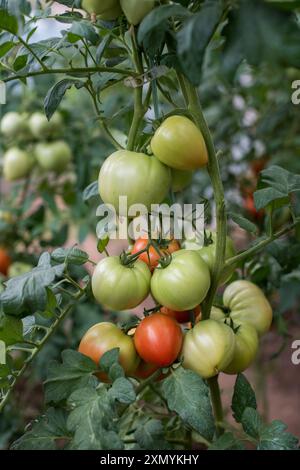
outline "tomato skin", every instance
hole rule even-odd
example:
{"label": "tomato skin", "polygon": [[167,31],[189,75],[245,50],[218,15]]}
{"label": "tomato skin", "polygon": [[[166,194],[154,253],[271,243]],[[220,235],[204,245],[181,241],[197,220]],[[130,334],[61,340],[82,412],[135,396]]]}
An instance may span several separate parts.
{"label": "tomato skin", "polygon": [[149,12],[153,9],[155,4],[155,0],[120,0],[120,4],[123,11],[129,23],[134,25],[138,25]]}
{"label": "tomato skin", "polygon": [[208,158],[205,142],[201,132],[191,120],[184,116],[171,116],[164,121],[156,131],[152,139],[151,144],[152,151],[157,158],[170,167],[180,170],[194,170],[202,167],[207,164]]}
{"label": "tomato skin", "polygon": [[259,344],[258,335],[255,328],[251,325],[247,323],[242,323],[235,335],[235,348],[232,360],[229,364],[223,371],[224,373],[232,375],[242,372],[248,368],[255,358],[257,353]]}
{"label": "tomato skin", "polygon": [[245,323],[251,324],[256,330],[259,336],[261,336],[269,330],[272,322],[272,309],[269,302],[260,288],[251,282],[244,280],[238,280],[227,286],[223,294],[223,300],[224,306],[230,309],[230,316],[237,325]]}
{"label": "tomato skin", "polygon": [[13,181],[24,178],[29,174],[32,168],[34,161],[32,157],[26,152],[16,147],[12,147],[6,151],[3,157],[4,161],[3,168],[3,175],[7,181]]}
{"label": "tomato skin", "polygon": [[181,355],[183,361],[182,366],[197,373],[203,378],[209,378],[214,376],[227,367],[233,358],[235,347],[235,336],[233,330],[226,324],[209,319],[198,322],[194,327],[185,334]]}
{"label": "tomato skin", "polygon": [[142,360],[141,359],[140,363],[134,373],[134,377],[138,379],[142,379],[143,380],[151,376],[159,368],[158,366],[150,363],[147,363]]}
{"label": "tomato skin", "polygon": [[57,112],[54,113],[49,122],[47,118],[44,113],[38,112],[34,112],[31,116],[29,120],[29,127],[32,135],[38,139],[41,139],[50,137],[54,134],[61,130],[63,123],[61,115]]}
{"label": "tomato skin", "polygon": [[[103,322],[94,325],[87,331],[81,340],[78,350],[81,353],[87,356],[91,359],[98,365],[100,360],[104,353],[114,348],[119,348],[119,360],[124,370],[126,375],[132,375],[137,368],[140,360],[136,352],[132,338],[126,334],[114,324],[109,322]],[[103,380],[107,379],[106,374],[102,373],[98,374],[98,376]]]}
{"label": "tomato skin", "polygon": [[[161,257],[160,255],[153,246],[150,246],[148,252],[141,253],[138,258],[139,259],[148,265],[149,268],[152,272],[158,265]],[[134,254],[146,248],[148,244],[148,236],[144,236],[137,239],[131,251],[131,254]],[[159,246],[160,251],[163,253],[172,253],[179,250],[180,246],[178,242],[174,239],[169,241],[170,243],[164,246]]]}
{"label": "tomato skin", "polygon": [[151,281],[151,290],[152,294],[158,303],[172,310],[181,311],[192,310],[202,302],[206,296],[211,283],[209,270],[206,264],[196,251],[184,250],[180,250],[173,253],[171,262],[167,267],[163,268],[158,267],[154,271]]}
{"label": "tomato skin", "polygon": [[10,264],[11,266],[12,261],[6,250],[0,247],[0,273],[1,273],[5,276],[7,275]]}
{"label": "tomato skin", "polygon": [[96,267],[92,277],[92,291],[97,301],[101,304],[113,310],[124,310],[136,307],[148,296],[150,289],[150,282],[151,274],[146,264],[139,260],[136,261],[133,266],[123,266],[118,256],[111,256],[101,260]]}
{"label": "tomato skin", "polygon": [[[189,311],[175,311],[173,310],[163,306],[160,310],[161,313],[170,317],[174,318],[179,323],[186,323],[190,321],[191,312]],[[200,314],[201,311],[199,306],[192,310],[194,311],[194,316],[195,320],[197,319]]]}
{"label": "tomato skin", "polygon": [[262,220],[263,219],[265,214],[264,211],[265,210],[257,210],[254,203],[254,198],[253,193],[249,194],[244,197],[244,207],[248,213],[252,216],[252,218],[258,221]]}
{"label": "tomato skin", "polygon": [[155,313],[143,319],[136,329],[134,337],[134,343],[139,356],[146,362],[161,367],[166,367],[172,364],[177,358],[180,352],[182,344],[182,332],[178,323],[172,318],[160,313]]}
{"label": "tomato skin", "polygon": [[28,133],[28,127],[26,117],[26,115],[15,112],[7,112],[3,117],[1,121],[0,128],[2,134],[6,137],[12,139],[16,139],[25,135]]}
{"label": "tomato skin", "polygon": [[100,18],[108,21],[116,19],[122,12],[119,4],[119,0],[82,0],[82,8],[89,13],[99,15]]}
{"label": "tomato skin", "polygon": [[60,140],[49,143],[40,143],[36,145],[35,150],[35,155],[38,162],[40,166],[43,170],[59,173],[65,170],[67,166],[72,160],[72,153],[71,149],[67,143],[63,140]]}
{"label": "tomato skin", "polygon": [[167,195],[171,185],[171,172],[169,168],[163,164],[154,156],[150,157],[144,154],[123,150],[119,150],[108,157],[103,164],[100,170],[99,177],[99,193],[104,203],[113,205],[116,210],[120,215],[127,216],[126,210],[119,207],[119,196],[127,196],[127,210],[134,204],[144,204],[149,211],[151,204],[160,204]]}
{"label": "tomato skin", "polygon": [[173,192],[177,192],[181,191],[191,184],[191,183],[193,176],[193,172],[191,171],[186,171],[178,170],[173,168],[172,171],[172,188]]}

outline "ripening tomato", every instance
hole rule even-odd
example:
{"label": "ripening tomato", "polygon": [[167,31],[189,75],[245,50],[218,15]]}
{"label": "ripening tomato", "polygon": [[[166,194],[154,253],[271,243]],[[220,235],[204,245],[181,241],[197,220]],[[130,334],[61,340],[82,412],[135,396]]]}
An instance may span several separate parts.
{"label": "ripening tomato", "polygon": [[[125,150],[119,150],[108,157],[103,164],[100,170],[99,177],[99,193],[104,203],[112,205],[120,215],[127,216],[129,207],[135,204],[143,204],[149,210],[152,204],[157,204],[161,203],[168,193],[171,185],[171,173],[170,169],[159,161],[156,157]],[[127,196],[127,208],[121,208],[119,205],[119,196]],[[129,215],[133,216],[137,214],[130,213]]]}
{"label": "ripening tomato", "polygon": [[255,206],[253,193],[245,196],[244,199],[243,204],[244,202],[244,207],[248,213],[252,216],[252,218],[258,221],[259,221],[264,218],[265,213],[263,209],[261,210],[257,210]]}
{"label": "ripening tomato", "polygon": [[8,272],[9,266],[11,265],[12,261],[6,250],[0,247],[0,273],[1,273],[6,276]]}
{"label": "ripening tomato", "polygon": [[139,356],[146,362],[161,367],[166,367],[172,364],[177,358],[180,352],[182,344],[182,332],[178,323],[172,318],[160,313],[155,313],[143,319],[136,329],[134,337],[134,343]]}
{"label": "ripening tomato", "polygon": [[175,311],[166,307],[165,306],[161,307],[160,312],[175,319],[180,323],[186,323],[190,321],[191,319],[191,315],[195,315],[194,316],[195,321],[199,316],[201,312],[199,304],[196,308],[192,309],[192,311]]}
{"label": "ripening tomato", "polygon": [[209,378],[217,374],[228,366],[233,359],[235,348],[235,336],[233,330],[224,323],[209,319],[198,322],[194,327],[185,334],[181,355],[183,367],[191,370],[197,373],[203,378]]}
{"label": "ripening tomato", "polygon": [[26,114],[22,114],[15,112],[7,112],[3,117],[1,121],[0,128],[2,134],[6,137],[10,139],[16,139],[24,137],[28,133],[28,129],[27,118]]}
{"label": "ripening tomato", "polygon": [[155,0],[120,0],[121,7],[129,23],[134,25],[138,25],[149,12],[153,9],[155,4]]}
{"label": "ripening tomato", "polygon": [[12,147],[8,150],[7,150],[3,157],[4,161],[3,166],[3,173],[6,180],[12,181],[24,178],[29,174],[32,168],[34,161],[30,154],[16,147]]}
{"label": "ripening tomato", "polygon": [[208,267],[199,254],[195,251],[184,250],[180,250],[172,253],[172,259],[169,265],[163,268],[159,267],[155,269],[151,281],[151,290],[152,294],[158,303],[175,311],[182,311],[191,310],[198,306],[205,298],[210,286],[210,275]]}
{"label": "ripening tomato", "polygon": [[[150,246],[148,251],[141,253],[138,258],[139,259],[144,262],[148,265],[151,271],[158,266],[161,256],[156,249],[152,246]],[[169,241],[164,241],[159,245],[159,249],[162,254],[168,253],[172,253],[179,250],[180,246],[178,242],[174,239]],[[135,243],[131,251],[131,254],[135,254],[147,248],[148,242],[148,238],[146,235],[139,238]]]}
{"label": "ripening tomato", "polygon": [[136,307],[148,296],[150,289],[150,282],[151,274],[147,265],[138,259],[133,265],[124,266],[118,256],[111,256],[101,260],[96,267],[92,277],[92,291],[97,301],[107,307],[113,310],[124,310]]}
{"label": "ripening tomato", "polygon": [[171,173],[172,177],[172,188],[173,192],[177,192],[181,191],[191,184],[191,182],[193,177],[193,173],[192,171],[188,171],[178,170],[173,168]]}
{"label": "ripening tomato", "polygon": [[38,139],[42,139],[46,138],[51,137],[61,130],[63,123],[61,115],[56,111],[48,122],[48,120],[44,113],[38,112],[34,112],[31,116],[29,120],[29,127],[32,135]]}
{"label": "ripening tomato", "polygon": [[57,140],[59,141],[41,143],[37,144],[35,148],[35,155],[38,162],[41,168],[45,170],[54,172],[59,173],[65,170],[67,166],[72,160],[72,152],[70,147],[66,142],[62,140]]}
{"label": "ripening tomato", "polygon": [[100,18],[108,21],[116,19],[122,12],[121,8],[119,4],[119,0],[82,0],[82,8],[86,11],[91,14],[99,15]]}
{"label": "ripening tomato", "polygon": [[224,305],[230,312],[230,316],[235,324],[249,323],[254,327],[259,335],[266,333],[270,328],[272,321],[272,309],[270,304],[261,289],[251,282],[244,280],[238,280],[227,286],[223,294],[223,301]]}
{"label": "ripening tomato", "polygon": [[223,369],[223,372],[227,374],[236,374],[242,372],[248,368],[255,358],[258,350],[258,343],[259,345],[258,335],[256,329],[251,325],[247,323],[244,323],[239,326],[237,331],[235,334],[235,348],[232,360],[227,367]]}
{"label": "ripening tomato", "polygon": [[[97,364],[103,355],[103,354],[112,349],[119,348],[119,361],[126,375],[133,375],[138,366],[140,360],[135,349],[133,339],[127,335],[119,328],[115,324],[108,322],[103,322],[94,325],[86,332],[81,341],[78,350],[81,353],[87,356]],[[107,379],[106,374],[100,372],[97,376],[103,380]]]}
{"label": "ripening tomato", "polygon": [[184,116],[171,116],[164,121],[156,131],[151,142],[151,147],[154,154],[159,160],[172,168],[180,170],[193,170],[205,166],[208,160],[208,156],[205,142],[201,132],[191,120]]}

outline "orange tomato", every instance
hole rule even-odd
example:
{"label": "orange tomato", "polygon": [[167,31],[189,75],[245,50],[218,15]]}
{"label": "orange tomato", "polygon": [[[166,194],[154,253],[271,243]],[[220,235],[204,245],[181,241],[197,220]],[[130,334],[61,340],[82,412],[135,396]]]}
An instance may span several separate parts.
{"label": "orange tomato", "polygon": [[[140,254],[138,258],[149,266],[150,270],[152,271],[158,266],[161,256],[157,250],[151,245],[148,250]],[[177,240],[172,239],[172,240],[160,243],[159,245],[159,249],[162,254],[170,253],[170,254],[180,249],[180,246]],[[137,253],[147,248],[148,243],[148,239],[147,235],[146,235],[139,238],[135,243],[131,251],[132,255]]]}
{"label": "orange tomato", "polygon": [[8,271],[9,266],[11,265],[12,261],[8,254],[6,250],[2,248],[0,248],[0,273],[1,273],[6,276]]}

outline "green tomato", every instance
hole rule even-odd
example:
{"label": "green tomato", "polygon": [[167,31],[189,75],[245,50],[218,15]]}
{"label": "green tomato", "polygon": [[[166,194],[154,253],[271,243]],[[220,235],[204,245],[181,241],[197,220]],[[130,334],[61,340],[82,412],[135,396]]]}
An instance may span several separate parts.
{"label": "green tomato", "polygon": [[47,171],[53,171],[59,173],[65,170],[67,166],[72,160],[72,152],[69,146],[64,140],[59,140],[54,142],[48,143],[40,143],[36,145],[35,150],[35,155],[39,165],[43,169]]}
{"label": "green tomato", "polygon": [[104,259],[99,262],[96,267],[92,277],[92,291],[97,301],[104,306],[116,311],[129,309],[137,306],[148,296],[150,289],[150,282],[151,274],[147,265],[138,259],[133,265],[126,266],[122,264],[119,256],[112,256]]}
{"label": "green tomato", "polygon": [[210,286],[210,274],[207,266],[197,252],[186,250],[178,250],[172,254],[172,259],[169,265],[163,268],[159,266],[154,271],[151,282],[151,290],[152,294],[158,303],[170,309],[177,311],[183,311],[193,309],[201,303],[206,296]]}
{"label": "green tomato", "polygon": [[230,316],[237,325],[248,323],[254,327],[259,335],[262,335],[268,331],[272,322],[272,309],[270,304],[261,289],[251,282],[244,280],[238,280],[227,286],[223,294],[223,300],[224,306],[230,310]]}
{"label": "green tomato", "polygon": [[216,375],[227,367],[233,359],[235,348],[235,336],[233,330],[226,324],[209,319],[198,322],[192,329],[187,332],[184,339],[181,353],[182,363],[183,367],[191,370],[197,373],[203,378],[207,379]]}
{"label": "green tomato", "polygon": [[[112,349],[119,348],[119,361],[123,368],[126,375],[132,375],[136,370],[139,364],[140,360],[137,354],[132,337],[125,334],[122,330],[112,323],[107,322],[103,322],[94,325],[86,332],[81,341],[78,350],[98,364],[103,354]],[[105,373],[96,374],[103,380],[106,380]]]}
{"label": "green tomato", "polygon": [[0,129],[2,134],[6,137],[10,139],[16,139],[22,137],[28,133],[27,115],[14,112],[7,112],[3,117],[1,121]]}
{"label": "green tomato", "polygon": [[50,137],[54,135],[61,130],[63,123],[61,115],[57,112],[53,114],[49,122],[47,118],[42,112],[36,112],[32,114],[29,120],[29,127],[31,132],[33,136],[41,140]]}
{"label": "green tomato", "polygon": [[235,334],[235,348],[232,360],[227,367],[222,370],[227,374],[236,374],[242,372],[248,368],[255,358],[258,350],[259,341],[257,332],[255,328],[251,325],[247,323],[244,323],[239,326],[237,331]]}
{"label": "green tomato", "polygon": [[227,318],[224,312],[221,308],[218,308],[214,306],[212,306],[210,315],[210,319],[212,319],[218,321],[223,321]]}
{"label": "green tomato", "polygon": [[117,17],[121,15],[122,11],[118,0],[82,0],[82,8],[86,11],[91,14],[99,15],[100,18],[108,21],[116,19]]}
{"label": "green tomato", "polygon": [[32,168],[34,161],[30,154],[16,147],[12,147],[5,153],[3,157],[4,161],[3,166],[3,173],[6,180],[12,181],[27,177],[30,172]]}
{"label": "green tomato", "polygon": [[206,145],[201,132],[193,122],[184,116],[171,116],[164,121],[156,131],[151,142],[151,147],[155,156],[161,161],[172,168],[183,170],[194,170],[202,167],[206,165],[208,160]]}
{"label": "green tomato", "polygon": [[161,203],[168,193],[171,183],[171,176],[170,169],[153,156],[148,156],[144,154],[123,150],[119,150],[108,157],[102,165],[99,175],[99,193],[104,203],[113,205],[116,210],[120,215],[127,216],[127,212],[119,207],[119,196],[127,196],[127,209],[134,204],[144,204],[149,211],[152,204],[157,204]]}
{"label": "green tomato", "polygon": [[32,270],[33,266],[29,264],[21,262],[14,262],[9,266],[8,273],[8,278],[11,278],[16,277],[29,272]]}
{"label": "green tomato", "polygon": [[193,172],[191,171],[184,171],[180,170],[172,169],[171,173],[172,177],[172,188],[173,192],[177,192],[181,191],[191,184],[191,180],[192,182]]}
{"label": "green tomato", "polygon": [[155,0],[120,0],[121,7],[129,23],[134,25],[138,25],[149,12],[153,9],[155,4]]}

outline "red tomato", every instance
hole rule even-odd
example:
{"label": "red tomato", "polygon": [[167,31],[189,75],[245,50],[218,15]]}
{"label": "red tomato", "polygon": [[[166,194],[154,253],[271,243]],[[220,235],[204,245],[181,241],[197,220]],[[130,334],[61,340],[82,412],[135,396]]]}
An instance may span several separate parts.
{"label": "red tomato", "polygon": [[[160,310],[161,313],[173,318],[179,322],[180,323],[186,323],[190,321],[190,311],[175,311],[166,307],[162,307]],[[194,310],[194,315],[195,319],[199,316],[200,312],[200,306],[197,306]]]}
{"label": "red tomato", "polygon": [[255,220],[259,220],[263,219],[264,215],[264,211],[262,210],[257,210],[254,204],[254,199],[253,194],[248,194],[244,199],[244,206],[247,211]]}
{"label": "red tomato", "polygon": [[160,313],[156,313],[143,319],[136,330],[134,338],[134,343],[137,351],[140,356],[146,363],[150,363],[160,367],[165,367],[171,365],[177,358],[180,352],[182,344],[183,336],[180,326],[176,320],[166,315]]}
{"label": "red tomato", "polygon": [[8,271],[9,266],[11,265],[12,261],[5,249],[1,248],[0,249],[0,273],[1,273],[6,276]]}
{"label": "red tomato", "polygon": [[[152,272],[158,265],[161,257],[157,250],[152,246],[150,246],[148,252],[146,251],[139,256],[139,259],[147,264]],[[159,245],[159,250],[163,253],[172,253],[179,250],[181,245],[175,240],[170,240],[169,242],[163,243]],[[139,238],[135,243],[131,251],[131,254],[135,254],[142,250],[146,249],[148,244],[148,238],[146,235]]]}

